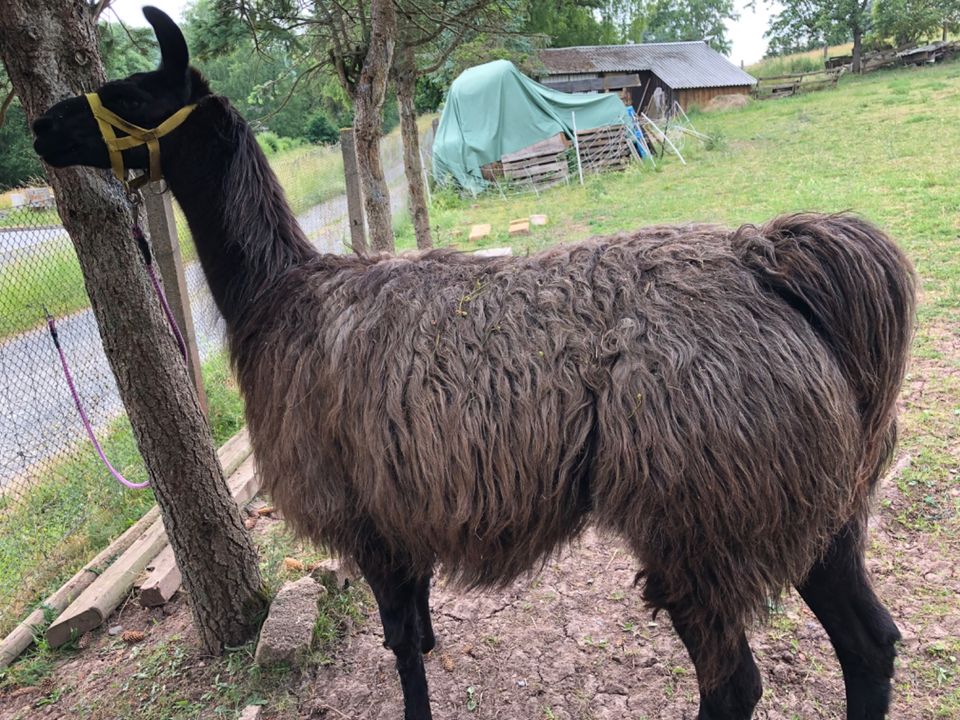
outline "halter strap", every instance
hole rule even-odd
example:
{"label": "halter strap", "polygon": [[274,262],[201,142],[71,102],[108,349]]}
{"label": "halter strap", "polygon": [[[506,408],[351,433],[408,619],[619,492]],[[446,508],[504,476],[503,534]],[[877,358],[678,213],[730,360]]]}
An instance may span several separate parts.
{"label": "halter strap", "polygon": [[[112,170],[117,179],[126,184],[122,151],[143,145],[147,146],[149,157],[149,176],[142,176],[129,184],[135,189],[149,180],[156,181],[162,179],[159,139],[170,133],[182,124],[195,108],[195,104],[187,105],[181,108],[155,128],[145,129],[127,121],[108,109],[104,107],[97,93],[86,93],[86,97],[108,150]],[[127,136],[118,138],[114,129],[124,132]]]}

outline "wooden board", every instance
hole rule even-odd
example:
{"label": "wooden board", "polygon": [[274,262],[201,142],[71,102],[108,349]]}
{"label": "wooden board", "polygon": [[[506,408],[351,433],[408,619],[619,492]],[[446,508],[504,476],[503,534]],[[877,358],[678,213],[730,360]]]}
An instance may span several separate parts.
{"label": "wooden board", "polygon": [[468,239],[471,241],[476,241],[490,234],[491,230],[491,225],[487,223],[488,224],[481,224],[473,225],[471,228]]}
{"label": "wooden board", "polygon": [[57,648],[90,630],[99,626],[127,595],[136,577],[167,542],[162,520],[158,518],[114,563],[74,600],[46,632],[46,639],[50,648]]}
{"label": "wooden board", "polygon": [[529,234],[529,221],[525,220],[518,220],[510,223],[509,228],[509,235],[513,236],[518,235],[525,235]]}
{"label": "wooden board", "polygon": [[525,179],[530,178],[547,173],[560,172],[564,172],[569,169],[566,160],[562,162],[556,161],[514,170],[505,170],[505,176],[510,179]]}
{"label": "wooden board", "polygon": [[630,73],[628,74],[623,74],[609,75],[602,78],[603,82],[603,86],[605,90],[619,90],[628,87],[637,87],[640,83],[639,75],[636,73]]}
{"label": "wooden board", "polygon": [[591,92],[600,91],[604,89],[602,78],[585,78],[583,79],[551,82],[547,79],[542,83],[548,88],[568,93]]}
{"label": "wooden board", "polygon": [[[17,626],[0,644],[0,669],[9,665],[25,649],[32,643],[35,635],[43,626],[46,612],[60,613],[73,604],[87,589],[101,578],[109,567],[132,547],[133,543],[155,527],[160,516],[159,507],[154,506],[138,521],[88,563]],[[251,452],[248,433],[245,429],[237,433],[218,450],[218,457],[226,475],[233,472]]]}
{"label": "wooden board", "polygon": [[182,582],[182,576],[176,564],[173,548],[168,543],[152,562],[152,568],[150,574],[142,585],[140,595],[140,604],[145,607],[153,607],[165,604],[179,588]]}
{"label": "wooden board", "polygon": [[[176,564],[173,548],[168,543],[152,563],[153,568],[141,587],[140,602],[144,607],[153,607],[165,604],[179,588],[182,582],[182,576]],[[259,479],[255,472],[255,458],[250,455],[228,480],[228,489],[240,509],[256,495],[259,489]]]}
{"label": "wooden board", "polygon": [[555,135],[512,153],[504,154],[501,158],[500,163],[507,164],[547,154],[556,154],[565,151],[567,146],[567,142],[563,134],[559,133]]}

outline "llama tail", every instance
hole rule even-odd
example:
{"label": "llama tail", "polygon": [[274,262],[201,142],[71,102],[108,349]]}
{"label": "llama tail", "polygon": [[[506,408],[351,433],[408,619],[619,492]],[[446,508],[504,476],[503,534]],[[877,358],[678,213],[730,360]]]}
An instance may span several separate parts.
{"label": "llama tail", "polygon": [[906,369],[915,321],[915,276],[909,260],[886,234],[863,219],[848,213],[829,215],[808,213],[780,216],[760,227],[744,226],[737,231],[733,242],[763,285],[803,314],[836,358],[857,399],[864,433],[864,474],[870,483],[875,481],[890,458],[896,438],[895,404]]}

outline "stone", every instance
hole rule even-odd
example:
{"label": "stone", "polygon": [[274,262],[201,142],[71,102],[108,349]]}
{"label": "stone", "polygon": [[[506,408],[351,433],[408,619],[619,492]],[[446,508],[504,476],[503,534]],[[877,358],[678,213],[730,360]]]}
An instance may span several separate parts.
{"label": "stone", "polygon": [[120,625],[114,625],[108,628],[108,636],[115,636],[120,635],[123,631],[123,627]]}
{"label": "stone", "polygon": [[248,705],[241,713],[238,718],[238,720],[261,720],[262,706],[258,705]]}
{"label": "stone", "polygon": [[529,217],[529,221],[531,225],[536,226],[543,226],[547,224],[548,220],[547,215],[543,214],[534,214]]}
{"label": "stone", "polygon": [[509,256],[513,254],[511,247],[498,247],[496,248],[487,248],[474,251],[473,254],[479,257],[494,257]]}
{"label": "stone", "polygon": [[476,241],[490,234],[491,230],[491,224],[476,224],[471,227],[469,237],[469,241]]}
{"label": "stone", "polygon": [[328,583],[336,588],[341,590],[345,588],[350,584],[356,582],[357,578],[355,574],[339,560],[335,558],[328,558],[318,563],[311,567],[311,575],[322,583]]}
{"label": "stone", "polygon": [[287,663],[293,666],[301,666],[311,649],[314,626],[318,615],[318,598],[326,590],[309,575],[294,582],[285,583],[272,602],[267,618],[263,625],[255,654],[255,660],[258,665],[264,666]]}

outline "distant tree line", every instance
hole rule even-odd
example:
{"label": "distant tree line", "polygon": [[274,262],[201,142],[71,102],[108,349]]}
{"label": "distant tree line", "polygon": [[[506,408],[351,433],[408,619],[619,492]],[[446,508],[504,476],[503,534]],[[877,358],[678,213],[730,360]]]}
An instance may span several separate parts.
{"label": "distant tree line", "polygon": [[[466,68],[496,58],[509,58],[530,74],[537,71],[536,49],[542,47],[704,39],[721,52],[729,52],[731,44],[723,22],[736,16],[733,0],[623,0],[453,0],[412,4],[404,11],[404,0],[394,0],[394,5],[410,16],[420,8],[450,8],[466,14],[467,21],[458,29],[449,17],[433,28],[437,37],[413,39],[415,61],[428,70],[415,73],[412,98],[417,113],[437,110],[451,81]],[[266,17],[281,18],[292,3],[287,0],[197,0],[187,11],[182,25],[191,49],[194,64],[205,73],[217,91],[227,96],[258,130],[267,153],[302,143],[330,144],[339,140],[339,129],[353,125],[355,104],[333,65],[321,56],[329,47],[306,47],[310,35],[278,23],[268,30],[262,22],[257,29],[238,8],[253,9],[261,22]],[[0,69],[0,116],[0,188],[16,186],[43,175],[25,119]],[[98,26],[102,56],[110,78],[154,68],[158,58],[153,34],[147,28],[125,28],[102,15]],[[386,132],[400,123],[400,105],[396,93],[385,93],[379,128]],[[339,4],[318,0],[307,4],[316,17]],[[423,22],[406,22],[408,35],[411,28]],[[369,0],[361,0],[356,7],[369,7]]]}
{"label": "distant tree line", "polygon": [[889,44],[899,47],[925,39],[941,38],[947,39],[949,32],[960,32],[960,0],[842,0],[831,2],[824,0],[785,0],[774,3],[767,0],[770,5],[776,5],[779,9],[772,17],[765,36],[769,39],[768,56],[791,54],[853,41],[853,70],[859,71],[863,46],[876,47]]}

